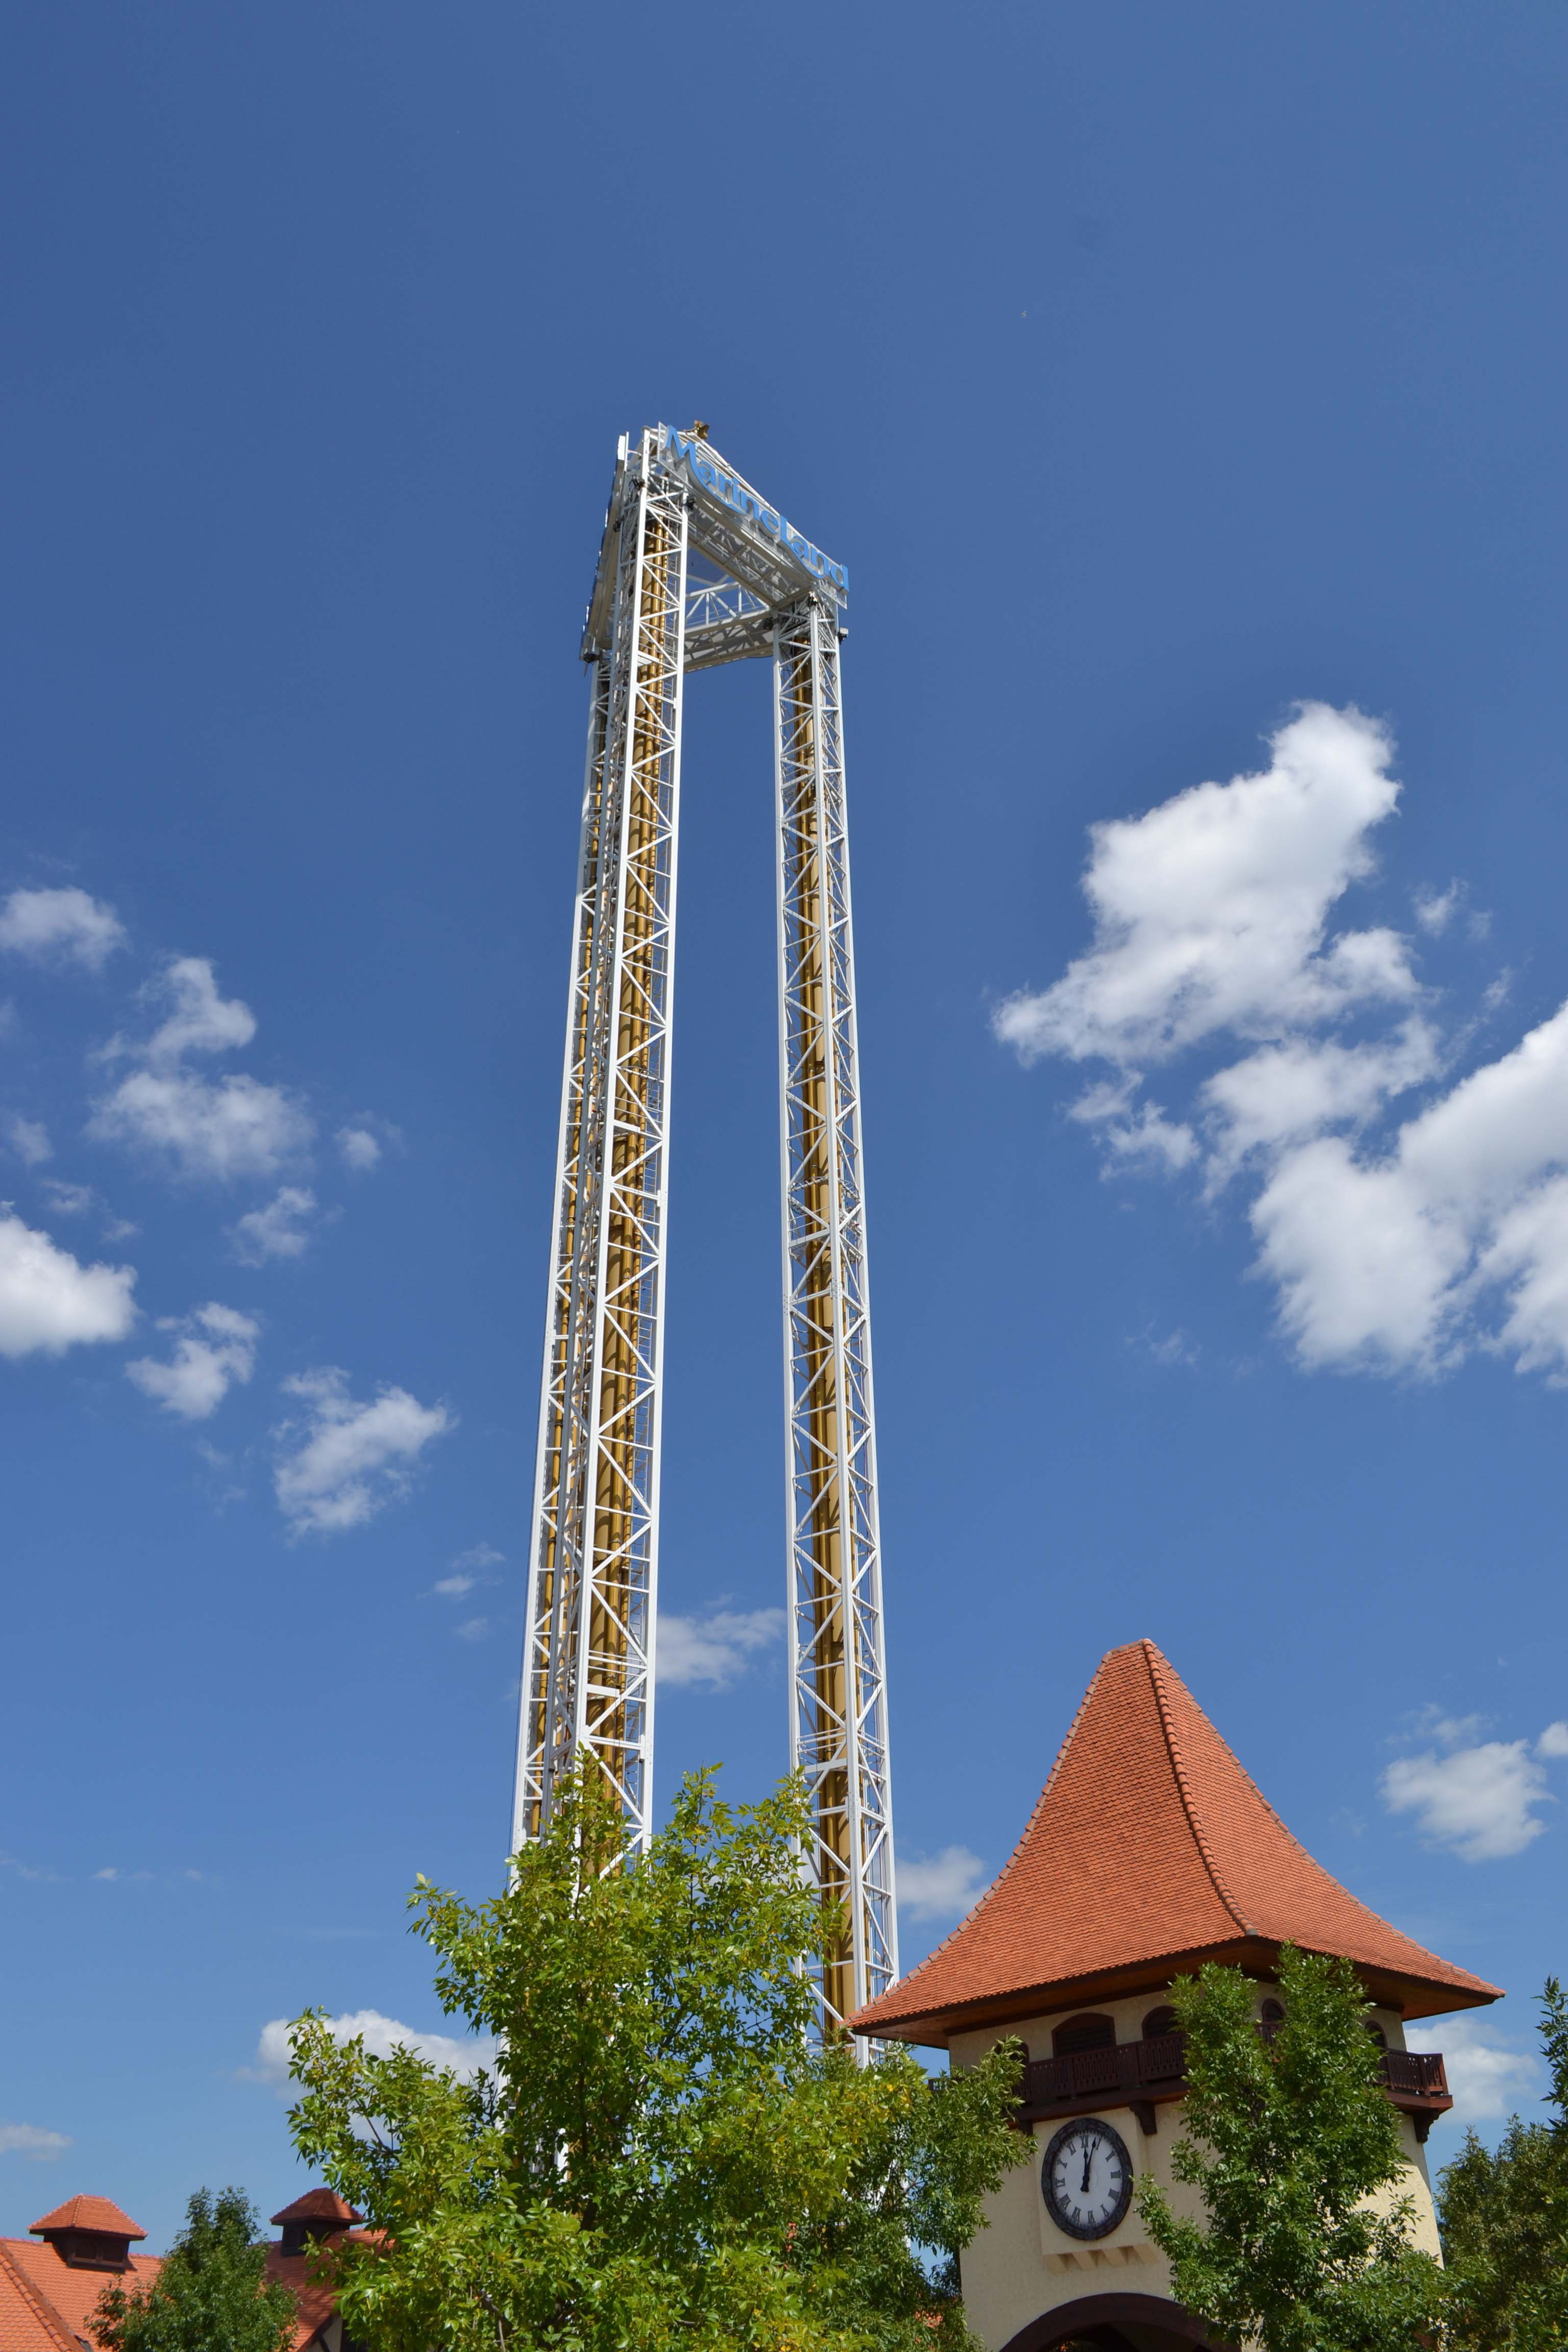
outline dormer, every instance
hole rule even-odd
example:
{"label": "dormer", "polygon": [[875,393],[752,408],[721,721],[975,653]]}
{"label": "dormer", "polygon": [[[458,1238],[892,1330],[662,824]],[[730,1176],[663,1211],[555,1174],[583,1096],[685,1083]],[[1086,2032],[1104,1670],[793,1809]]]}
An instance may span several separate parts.
{"label": "dormer", "polygon": [[334,2192],[324,2187],[311,2189],[272,2217],[272,2224],[283,2231],[279,2251],[283,2257],[303,2255],[315,2244],[346,2231],[363,2220],[363,2216]]}
{"label": "dormer", "polygon": [[122,2273],[131,2269],[131,2241],[145,2239],[146,2232],[110,2199],[89,2195],[77,2195],[30,2226],[29,2234],[41,2236],[65,2263],[75,2268]]}

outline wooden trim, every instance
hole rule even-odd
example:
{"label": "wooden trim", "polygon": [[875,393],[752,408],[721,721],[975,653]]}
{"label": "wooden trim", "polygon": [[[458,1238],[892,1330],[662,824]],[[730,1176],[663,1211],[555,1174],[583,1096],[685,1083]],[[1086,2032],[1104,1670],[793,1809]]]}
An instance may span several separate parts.
{"label": "wooden trim", "polygon": [[1007,2341],[1001,2352],[1053,2352],[1096,2329],[1107,2331],[1101,2340],[1110,2347],[1117,2342],[1114,2331],[1123,2325],[1162,2329],[1177,2343],[1196,2347],[1196,2352],[1227,2352],[1184,2307],[1159,2297],[1135,2294],[1111,2293],[1075,2299],[1030,2322]]}
{"label": "wooden trim", "polygon": [[[1175,1977],[1193,1974],[1207,1961],[1239,1968],[1260,1979],[1276,1977],[1280,1944],[1268,1938],[1252,1937],[1173,1952],[1075,1979],[1057,1979],[955,2003],[910,2008],[900,2015],[882,2015],[872,2029],[878,2036],[944,2049],[954,2033],[1066,2015],[1140,1991],[1165,1990]],[[1412,1978],[1352,1959],[1357,1975],[1375,2005],[1410,2021],[1490,2004],[1500,1994]],[[919,1968],[877,2006],[902,1993],[919,1999]]]}

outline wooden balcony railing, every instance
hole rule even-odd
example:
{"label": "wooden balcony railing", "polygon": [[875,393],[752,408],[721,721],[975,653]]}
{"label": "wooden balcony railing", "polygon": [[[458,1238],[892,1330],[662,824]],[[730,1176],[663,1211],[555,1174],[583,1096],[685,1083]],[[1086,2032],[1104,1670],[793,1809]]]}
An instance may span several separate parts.
{"label": "wooden balcony railing", "polygon": [[[1030,2063],[1024,2070],[1019,2122],[1067,2116],[1114,2103],[1131,2107],[1146,2133],[1154,2130],[1157,2105],[1183,2097],[1186,2089],[1184,2035],[1173,2033]],[[1412,2116],[1418,2139],[1424,2142],[1433,2122],[1453,2105],[1440,2053],[1391,2051],[1380,2053],[1384,2084],[1394,2105]]]}

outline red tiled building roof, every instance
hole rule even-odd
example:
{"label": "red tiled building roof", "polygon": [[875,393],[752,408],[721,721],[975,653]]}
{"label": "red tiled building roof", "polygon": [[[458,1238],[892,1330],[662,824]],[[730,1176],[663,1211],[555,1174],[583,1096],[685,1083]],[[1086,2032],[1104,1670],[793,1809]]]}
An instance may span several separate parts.
{"label": "red tiled building roof", "polygon": [[147,2232],[110,2200],[97,2196],[78,2194],[29,2226],[31,2234],[41,2235],[79,2230],[131,2240],[144,2240]]}
{"label": "red tiled building roof", "polygon": [[[63,2330],[63,2341],[75,2352],[82,2343],[90,2344],[88,2323],[105,2288],[118,2284],[129,2290],[155,2277],[162,2264],[157,2257],[127,2254],[125,2266],[86,2267],[68,2263],[54,2242],[37,2243],[29,2240],[0,2239],[0,2272],[9,2282],[14,2300],[16,2286],[47,2312],[57,2335],[17,2336],[14,2345],[0,2327],[0,2352],[32,2352],[33,2345],[54,2347]],[[119,2211],[106,2200],[89,2198],[71,2202]],[[124,2235],[126,2219],[121,2214],[114,2234]]]}
{"label": "red tiled building roof", "polygon": [[1295,1840],[1153,1643],[1141,1640],[1109,1653],[1102,1661],[1019,1843],[1005,1868],[961,1926],[924,1962],[850,2021],[856,2031],[943,2047],[952,2032],[1153,1986],[1209,1958],[1269,1974],[1283,1942],[1352,1959],[1373,1999],[1412,2018],[1490,2002],[1500,1989],[1441,1959],[1373,1914],[1321,1868]]}
{"label": "red tiled building roof", "polygon": [[327,2223],[335,2229],[344,2229],[362,2221],[363,2217],[335,2192],[324,2186],[308,2191],[271,2218],[274,2226],[282,2226],[296,2222]]}
{"label": "red tiled building roof", "polygon": [[[41,2218],[26,2240],[0,2239],[0,2352],[94,2352],[88,2325],[105,2288],[118,2284],[129,2290],[150,2284],[162,2267],[161,2258],[130,2253],[128,2242],[146,2236],[141,2227],[109,2199],[78,2195]],[[319,2345],[335,2315],[335,2299],[330,2281],[318,2276],[309,2257],[311,2240],[330,2247],[367,2234],[343,2227],[362,2218],[330,2189],[311,2189],[274,2218],[279,2224],[305,2224],[306,2246],[292,2253],[275,2242],[267,2249],[266,2279],[289,2286],[297,2305],[293,2352]]]}
{"label": "red tiled building roof", "polygon": [[0,2241],[0,2352],[79,2352],[79,2339],[18,2266],[9,2260],[10,2245]]}

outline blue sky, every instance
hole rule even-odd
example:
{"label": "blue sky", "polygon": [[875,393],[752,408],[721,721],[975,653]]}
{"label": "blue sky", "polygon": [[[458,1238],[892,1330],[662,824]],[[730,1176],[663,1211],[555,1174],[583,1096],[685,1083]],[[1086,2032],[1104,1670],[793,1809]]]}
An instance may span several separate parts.
{"label": "blue sky", "polygon": [[[1367,1902],[1514,1996],[1484,2022],[1439,2028],[1482,2126],[1532,2093],[1531,1994],[1563,1962],[1563,1482],[1568,1299],[1564,730],[1564,18],[1546,5],[714,9],[170,5],[13,13],[0,81],[0,199],[11,222],[3,387],[5,816],[0,821],[0,1286],[8,1700],[0,1716],[0,1969],[11,2028],[0,2107],[0,2231],[81,2188],[114,2194],[164,2242],[192,2187],[238,2179],[269,2211],[298,2189],[265,2028],[305,2005],[441,2030],[400,1903],[416,1871],[481,1892],[503,1845],[585,697],[575,648],[617,434],[701,415],[721,449],[851,571],[847,688],[898,1818],[913,1958],[1006,1855],[1101,1651],[1152,1634],[1308,1845]],[[669,1640],[658,1780],[712,1757],[755,1791],[784,1764],[782,1475],[768,678],[756,664],[695,678],[687,713],[663,1574]]]}

